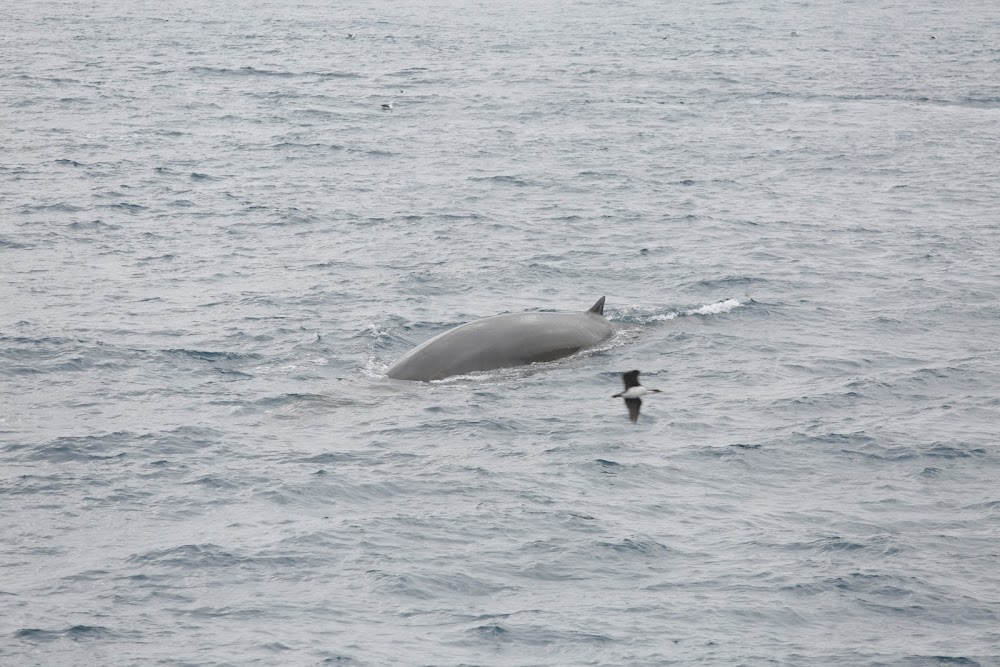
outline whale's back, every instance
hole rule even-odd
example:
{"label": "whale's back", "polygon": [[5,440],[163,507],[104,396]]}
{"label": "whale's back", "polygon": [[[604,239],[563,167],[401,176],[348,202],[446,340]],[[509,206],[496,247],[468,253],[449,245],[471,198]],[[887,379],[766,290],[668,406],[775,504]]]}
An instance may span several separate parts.
{"label": "whale's back", "polygon": [[610,324],[600,313],[588,311],[584,313],[523,313],[500,315],[481,319],[460,326],[438,335],[415,348],[401,358],[388,369],[387,376],[394,379],[428,381],[459,375],[558,359],[599,343],[613,333]]}

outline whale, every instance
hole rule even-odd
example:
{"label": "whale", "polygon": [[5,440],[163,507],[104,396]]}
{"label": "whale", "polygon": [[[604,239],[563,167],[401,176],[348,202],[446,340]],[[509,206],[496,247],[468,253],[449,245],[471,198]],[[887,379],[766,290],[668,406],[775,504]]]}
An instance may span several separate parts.
{"label": "whale", "polygon": [[428,382],[453,376],[556,360],[597,344],[611,336],[613,328],[603,314],[605,299],[603,295],[591,308],[582,312],[528,312],[498,315],[472,321],[439,334],[414,348],[400,358],[387,369],[386,374],[391,379]]}

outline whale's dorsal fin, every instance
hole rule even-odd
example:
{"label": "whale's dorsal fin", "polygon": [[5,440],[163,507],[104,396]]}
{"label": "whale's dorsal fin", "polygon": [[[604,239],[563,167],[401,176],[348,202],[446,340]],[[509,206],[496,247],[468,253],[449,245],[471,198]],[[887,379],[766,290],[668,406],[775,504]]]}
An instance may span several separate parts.
{"label": "whale's dorsal fin", "polygon": [[588,312],[597,314],[603,316],[603,313],[605,301],[605,297],[603,295],[589,310]]}

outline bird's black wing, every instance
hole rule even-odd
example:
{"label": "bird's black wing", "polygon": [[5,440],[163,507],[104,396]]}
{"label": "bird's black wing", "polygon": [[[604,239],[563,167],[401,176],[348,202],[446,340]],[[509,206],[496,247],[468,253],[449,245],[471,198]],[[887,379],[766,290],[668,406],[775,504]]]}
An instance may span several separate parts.
{"label": "bird's black wing", "polygon": [[637,421],[642,401],[638,397],[633,399],[624,399],[629,412],[629,418],[634,423]]}
{"label": "bird's black wing", "polygon": [[633,370],[623,374],[623,379],[626,391],[630,388],[635,386],[639,386],[639,382],[638,377],[640,372],[637,370]]}

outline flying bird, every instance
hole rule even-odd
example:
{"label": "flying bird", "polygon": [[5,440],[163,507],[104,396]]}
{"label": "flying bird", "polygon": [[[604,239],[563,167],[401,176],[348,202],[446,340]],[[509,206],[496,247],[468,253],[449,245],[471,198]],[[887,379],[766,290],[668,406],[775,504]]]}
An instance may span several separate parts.
{"label": "flying bird", "polygon": [[642,402],[640,397],[647,394],[654,393],[661,393],[660,389],[650,389],[642,386],[639,382],[638,377],[640,373],[637,369],[622,374],[625,387],[625,391],[611,396],[614,398],[623,398],[628,410],[630,419],[634,424],[638,418]]}

